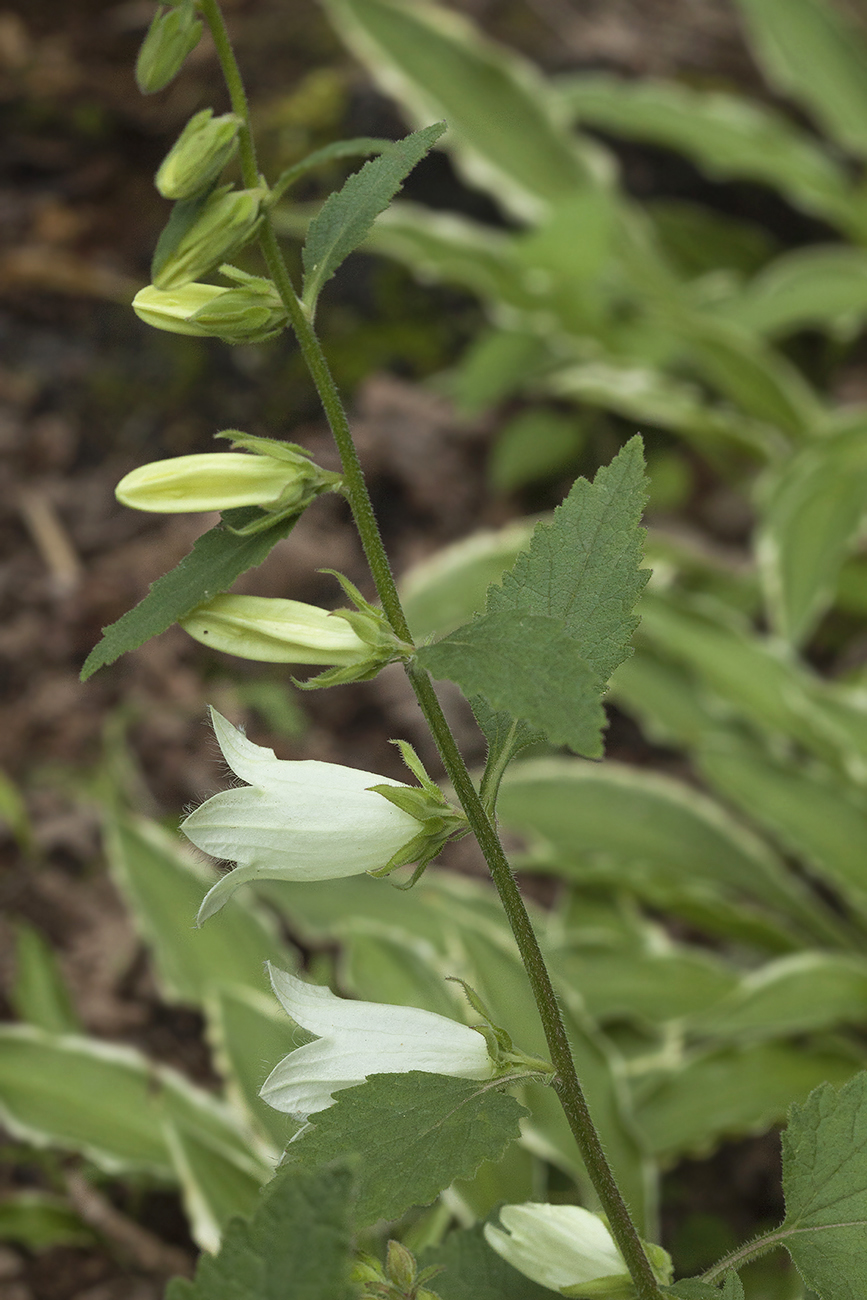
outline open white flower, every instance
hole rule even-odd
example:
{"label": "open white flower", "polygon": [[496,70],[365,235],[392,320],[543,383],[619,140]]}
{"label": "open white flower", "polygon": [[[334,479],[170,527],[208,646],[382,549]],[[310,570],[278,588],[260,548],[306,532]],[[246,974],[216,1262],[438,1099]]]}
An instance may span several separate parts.
{"label": "open white flower", "polygon": [[416,1008],[341,999],[325,987],[308,984],[278,968],[269,965],[272,988],[285,1010],[297,1024],[318,1038],[293,1051],[274,1068],[259,1093],[269,1106],[302,1120],[330,1106],[336,1091],[360,1084],[369,1074],[406,1072],[414,1070],[480,1080],[491,1078],[495,1070],[482,1033],[443,1016]]}
{"label": "open white flower", "polygon": [[181,828],[194,845],[216,858],[237,862],[238,866],[219,881],[205,897],[196,920],[199,925],[216,912],[240,885],[252,879],[318,880],[348,876],[382,868],[425,833],[425,824],[368,787],[375,785],[411,789],[395,781],[361,770],[313,760],[297,761],[277,760],[272,750],[252,743],[212,708],[212,721],[223,755],[234,774],[250,784],[215,795],[186,818]]}
{"label": "open white flower", "polygon": [[[488,1244],[511,1265],[530,1279],[555,1291],[622,1275],[624,1287],[630,1287],[630,1278],[623,1259],[607,1227],[600,1217],[579,1206],[528,1203],[501,1207],[499,1213],[500,1222],[508,1231],[503,1231],[490,1223],[485,1225],[484,1232]],[[617,1295],[613,1287],[606,1295]]]}

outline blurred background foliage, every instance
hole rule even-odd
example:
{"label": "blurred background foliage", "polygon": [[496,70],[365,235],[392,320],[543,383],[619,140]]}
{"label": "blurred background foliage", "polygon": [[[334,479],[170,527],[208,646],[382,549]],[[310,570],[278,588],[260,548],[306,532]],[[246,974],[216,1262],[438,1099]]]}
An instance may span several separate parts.
{"label": "blurred background foliage", "polygon": [[[612,682],[608,761],[599,767],[558,753],[533,752],[507,773],[498,810],[552,960],[580,1066],[609,1155],[649,1236],[660,1221],[680,1271],[694,1271],[780,1213],[776,1139],[760,1137],[820,1080],[842,1081],[863,1066],[867,995],[867,637],[865,317],[867,313],[867,27],[858,6],[826,0],[662,0],[574,6],[555,0],[430,5],[389,0],[330,0],[322,7],[253,1],[227,6],[271,175],[341,135],[393,135],[443,117],[451,131],[323,296],[318,323],[339,382],[354,404],[358,439],[419,639],[464,622],[577,473],[591,474],[640,428],[650,468],[648,587],[634,653]],[[297,1041],[262,991],[262,960],[307,967],[346,993],[464,1015],[443,975],[469,979],[525,1050],[543,1050],[510,938],[471,851],[463,846],[407,896],[366,880],[265,890],[193,936],[188,925],[210,875],[175,843],[177,812],[218,783],[202,717],[207,698],[285,756],[334,759],[401,776],[386,739],[405,734],[434,762],[396,668],[370,684],[297,700],[271,671],[203,651],[176,629],[79,688],[76,671],[100,631],[181,556],[208,520],[141,520],[113,505],[112,484],[135,463],[208,448],[223,426],[301,441],[330,463],[312,392],[291,343],[236,348],[144,330],[127,309],[166,213],[149,177],[190,113],[225,101],[207,44],[166,93],[140,100],[130,72],[150,5],[44,5],[0,13],[0,97],[7,141],[6,246],[0,256],[3,478],[5,715],[0,793],[7,933],[0,1107],[7,1127],[0,1234],[17,1245],[15,1283],[41,1300],[48,1263],[66,1279],[53,1296],[81,1295],[88,1277],[150,1293],[196,1244],[211,1249],[228,1214],[249,1208],[288,1132],[254,1095],[269,1065]],[[532,1117],[520,1148],[399,1227],[413,1249],[486,1215],[498,1201],[590,1195],[552,1096],[528,1087]],[[328,563],[364,585],[363,563],[339,507],[323,500],[239,589],[328,603],[335,593],[313,570]],[[313,207],[346,172],[339,163],[280,206],[279,220],[293,259]],[[801,1284],[772,1257],[743,1277],[751,1300],[798,1300]],[[446,700],[467,754],[481,762],[484,746],[458,701]]]}

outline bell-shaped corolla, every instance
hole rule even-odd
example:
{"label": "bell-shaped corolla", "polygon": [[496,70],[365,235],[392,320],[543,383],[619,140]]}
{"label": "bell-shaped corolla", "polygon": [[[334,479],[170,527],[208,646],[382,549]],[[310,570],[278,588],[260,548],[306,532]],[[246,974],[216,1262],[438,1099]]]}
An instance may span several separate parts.
{"label": "bell-shaped corolla", "polygon": [[259,223],[264,189],[218,190],[212,192],[196,211],[194,219],[167,256],[159,257],[159,244],[153,269],[153,283],[156,288],[164,291],[175,290],[193,281],[227,259],[251,239]]}
{"label": "bell-shaped corolla", "polygon": [[374,785],[410,789],[397,782],[365,771],[313,760],[296,761],[278,760],[271,749],[254,744],[212,708],[212,721],[224,758],[235,775],[249,784],[216,794],[187,817],[180,827],[195,846],[216,858],[237,862],[236,868],[220,879],[204,898],[196,920],[199,925],[219,910],[238,887],[250,880],[268,879],[306,881],[344,877],[384,868],[393,860],[413,861],[416,856],[404,857],[426,831],[422,822],[369,788]]}
{"label": "bell-shaped corolla", "polygon": [[182,0],[165,10],[160,6],[150,25],[137,57],[136,78],[139,89],[146,95],[158,92],[171,82],[180,70],[185,60],[199,42],[203,31],[203,24],[197,17],[194,3],[190,0]]}
{"label": "bell-shaped corolla", "polygon": [[232,452],[214,452],[180,456],[143,465],[130,472],[118,483],[115,493],[117,500],[131,509],[161,513],[211,512],[255,505],[267,510],[276,510],[292,499],[294,488],[305,489],[311,464],[300,462],[298,467],[270,456]]}
{"label": "bell-shaped corolla", "polygon": [[477,1080],[492,1079],[495,1070],[484,1037],[472,1028],[435,1013],[416,1008],[342,999],[325,987],[310,984],[274,966],[269,967],[273,990],[292,1021],[317,1038],[293,1051],[274,1068],[259,1093],[269,1105],[302,1121],[332,1105],[334,1092],[361,1084],[368,1075],[419,1071]]}
{"label": "bell-shaped corolla", "polygon": [[[484,1235],[489,1245],[513,1267],[530,1279],[562,1295],[587,1300],[633,1300],[635,1290],[624,1260],[603,1217],[578,1206],[540,1203],[501,1206],[499,1212],[500,1228],[491,1223],[485,1224]],[[672,1280],[671,1257],[660,1247],[644,1243],[656,1280],[665,1285]]]}

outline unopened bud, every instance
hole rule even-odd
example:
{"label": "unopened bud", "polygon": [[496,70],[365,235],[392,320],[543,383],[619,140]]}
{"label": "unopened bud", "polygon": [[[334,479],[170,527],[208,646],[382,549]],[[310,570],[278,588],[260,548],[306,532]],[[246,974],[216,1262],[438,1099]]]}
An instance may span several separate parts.
{"label": "unopened bud", "polygon": [[257,343],[273,337],[285,326],[288,316],[276,290],[267,280],[255,280],[251,283],[229,289],[192,282],[174,291],[165,291],[149,286],[139,292],[133,300],[132,306],[138,316],[147,323],[164,331],[202,337],[217,337],[230,344]]}
{"label": "unopened bud", "polygon": [[136,80],[142,94],[151,94],[159,91],[171,82],[180,70],[185,60],[198,43],[204,26],[196,17],[192,0],[185,1],[165,12],[160,6],[152,22],[139,51],[136,67]]}
{"label": "unopened bud", "polygon": [[326,665],[348,668],[371,665],[372,651],[345,620],[317,607],[291,600],[234,595],[218,595],[179,621],[184,630],[201,643],[242,658],[266,662]]}
{"label": "unopened bud", "polygon": [[131,508],[149,512],[174,513],[220,511],[255,505],[269,511],[281,511],[304,503],[310,491],[310,479],[318,473],[318,467],[300,457],[298,466],[269,456],[234,452],[216,452],[187,455],[151,463],[133,470],[123,478],[116,488],[116,497],[123,504]]}
{"label": "unopened bud", "polygon": [[187,200],[206,192],[217,179],[225,166],[237,150],[241,117],[231,112],[215,118],[209,107],[194,115],[187,124],[158,170],[155,180],[156,188],[164,198],[175,200]]}
{"label": "unopened bud", "polygon": [[258,225],[263,191],[257,189],[213,193],[204,203],[196,219],[152,277],[156,288],[164,290],[177,289],[205,274],[248,241]]}

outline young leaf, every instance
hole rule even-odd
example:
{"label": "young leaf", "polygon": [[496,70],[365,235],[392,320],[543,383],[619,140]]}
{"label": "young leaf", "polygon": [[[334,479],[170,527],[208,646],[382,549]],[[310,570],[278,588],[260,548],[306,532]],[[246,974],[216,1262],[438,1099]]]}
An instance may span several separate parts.
{"label": "young leaf", "polygon": [[111,663],[165,630],[200,604],[227,590],[242,573],[262,563],[275,544],[289,534],[297,521],[297,516],[281,519],[272,526],[252,535],[240,536],[226,527],[224,520],[197,539],[191,551],[176,567],[153,583],[143,600],[114,623],[103,629],[103,636],[87,657],[81,672],[81,680],[85,681],[100,668]]}
{"label": "young leaf", "polygon": [[292,1300],[344,1300],[350,1294],[348,1280],[351,1239],[349,1217],[350,1180],[344,1170],[308,1172],[292,1169],[280,1171],[266,1189],[261,1202],[249,1220],[235,1219],[228,1224],[218,1256],[201,1256],[194,1281],[175,1277],[167,1289],[166,1300],[284,1300],[291,1294]]}
{"label": "young leaf", "polygon": [[681,1300],[721,1300],[721,1294],[717,1288],[696,1278],[687,1278],[679,1281],[669,1287],[662,1287],[663,1295],[677,1297]]}
{"label": "young leaf", "polygon": [[487,741],[488,749],[485,769],[480,788],[481,797],[487,808],[493,810],[496,804],[501,779],[509,763],[520,751],[533,744],[545,741],[544,733],[526,723],[516,720],[507,712],[495,711],[483,696],[477,695],[469,700],[474,716]]}
{"label": "young leaf", "polygon": [[518,1102],[491,1084],[412,1071],[405,1074],[372,1075],[363,1085],[337,1093],[334,1105],[316,1116],[314,1125],[289,1146],[285,1159],[294,1167],[314,1169],[342,1157],[352,1157],[356,1181],[355,1217],[360,1226],[370,1224],[380,1218],[395,1219],[411,1206],[428,1204],[457,1178],[471,1177],[483,1160],[497,1160],[508,1144],[519,1136],[518,1119],[527,1112]]}
{"label": "young leaf", "polygon": [[867,1290],[867,1072],[860,1072],[837,1092],[829,1082],[814,1090],[802,1106],[793,1106],[788,1127],[782,1135],[783,1181],[787,1213],[779,1233],[806,1282],[826,1300],[862,1300]]}
{"label": "young leaf", "polygon": [[397,142],[385,153],[367,163],[347,180],[340,190],[330,195],[311,224],[303,251],[304,276],[303,299],[309,310],[313,309],[323,286],[349,254],[363,241],[375,219],[388,205],[409,173],[433,146],[446,129],[444,123],[435,123]]}
{"label": "young leaf", "polygon": [[729,1272],[726,1276],[722,1294],[722,1300],[745,1300],[745,1294],[743,1285],[737,1273]]}
{"label": "young leaf", "polygon": [[466,695],[483,694],[494,709],[506,711],[530,727],[541,730],[553,745],[566,745],[586,757],[602,757],[601,731],[605,724],[597,680],[574,639],[567,634],[558,618],[503,611],[476,619],[433,646],[422,648],[417,660],[436,678],[447,678],[457,683]]}
{"label": "young leaf", "polygon": [[[437,677],[448,676],[470,694],[483,694],[495,710],[504,710],[588,757],[601,756],[601,695],[609,676],[628,655],[628,640],[638,621],[631,611],[648,575],[639,568],[641,553],[640,515],[644,500],[642,440],[637,436],[597,475],[593,484],[579,478],[550,524],[537,525],[528,549],[520,554],[500,585],[488,588],[486,614],[417,654],[419,662]],[[564,698],[561,682],[570,682],[570,694]]]}
{"label": "young leaf", "polygon": [[443,1300],[550,1300],[552,1293],[550,1289],[528,1279],[489,1247],[484,1238],[481,1224],[470,1229],[452,1232],[441,1245],[424,1253],[419,1262],[422,1267],[441,1265],[445,1268],[435,1279],[436,1293]]}

